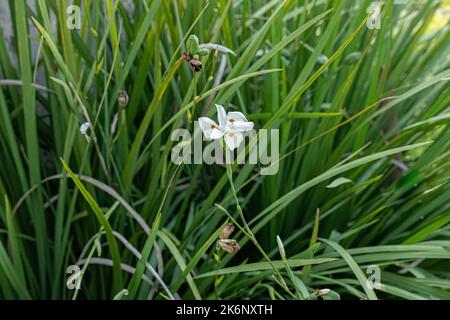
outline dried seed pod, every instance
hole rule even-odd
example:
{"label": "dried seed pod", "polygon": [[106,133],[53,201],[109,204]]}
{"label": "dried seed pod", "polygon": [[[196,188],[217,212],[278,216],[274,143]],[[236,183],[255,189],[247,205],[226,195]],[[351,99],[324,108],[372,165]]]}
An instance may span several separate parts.
{"label": "dried seed pod", "polygon": [[203,67],[202,63],[198,60],[193,59],[189,61],[190,66],[192,70],[192,71],[196,72],[200,72],[203,68]]}
{"label": "dried seed pod", "polygon": [[202,63],[198,60],[194,59],[189,53],[185,52],[182,53],[182,58],[189,63],[190,66],[193,72],[200,72],[203,68],[203,67]]}
{"label": "dried seed pod", "polygon": [[187,52],[183,52],[182,55],[182,59],[188,62],[192,59],[194,58]]}
{"label": "dried seed pod", "polygon": [[229,253],[237,252],[240,248],[240,247],[236,240],[230,239],[219,239],[218,241],[218,245],[225,251]]}
{"label": "dried seed pod", "polygon": [[233,232],[235,228],[234,224],[228,223],[224,228],[219,236],[219,239],[224,240],[224,239],[228,239]]}

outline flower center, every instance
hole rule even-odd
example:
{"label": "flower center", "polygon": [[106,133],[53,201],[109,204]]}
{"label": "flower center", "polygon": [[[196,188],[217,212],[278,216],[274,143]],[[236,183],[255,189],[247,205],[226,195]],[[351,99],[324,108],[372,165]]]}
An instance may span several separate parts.
{"label": "flower center", "polygon": [[234,123],[235,121],[235,119],[229,119],[230,124],[231,123]]}
{"label": "flower center", "polygon": [[230,131],[227,132],[227,133],[229,137],[234,137],[234,133]]}
{"label": "flower center", "polygon": [[210,127],[212,128],[210,129],[215,129],[218,127],[214,124],[213,123]]}

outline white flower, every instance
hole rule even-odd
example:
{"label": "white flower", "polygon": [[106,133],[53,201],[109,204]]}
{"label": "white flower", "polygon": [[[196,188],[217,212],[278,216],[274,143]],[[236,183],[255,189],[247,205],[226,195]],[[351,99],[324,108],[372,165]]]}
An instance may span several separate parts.
{"label": "white flower", "polygon": [[83,123],[80,127],[80,132],[82,135],[86,135],[87,131],[90,127],[90,123],[88,122]]}
{"label": "white flower", "polygon": [[222,105],[216,105],[218,116],[218,125],[212,120],[206,117],[199,118],[199,125],[206,138],[214,140],[224,138],[226,144],[230,150],[234,150],[241,144],[244,139],[242,132],[253,130],[254,123],[247,121],[246,117],[240,112],[230,112],[227,114]]}

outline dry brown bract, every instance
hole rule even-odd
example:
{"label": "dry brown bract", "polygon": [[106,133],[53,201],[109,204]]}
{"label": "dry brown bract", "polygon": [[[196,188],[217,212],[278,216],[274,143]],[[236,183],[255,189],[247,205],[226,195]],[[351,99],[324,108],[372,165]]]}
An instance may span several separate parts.
{"label": "dry brown bract", "polygon": [[240,248],[240,247],[237,241],[233,239],[228,239],[233,232],[235,228],[234,224],[228,223],[222,231],[220,235],[219,236],[218,244],[220,248],[229,253],[237,252]]}
{"label": "dry brown bract", "polygon": [[203,67],[202,63],[198,60],[194,59],[189,53],[185,52],[182,53],[182,58],[189,63],[190,66],[193,72],[200,72],[203,68]]}

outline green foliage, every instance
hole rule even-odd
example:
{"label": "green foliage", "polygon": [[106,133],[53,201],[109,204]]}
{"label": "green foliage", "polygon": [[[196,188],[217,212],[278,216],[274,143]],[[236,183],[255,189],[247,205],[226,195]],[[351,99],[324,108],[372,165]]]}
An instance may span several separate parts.
{"label": "green foliage", "polygon": [[[369,0],[180,1],[142,0],[127,9],[121,1],[73,1],[82,8],[81,29],[70,30],[66,25],[68,1],[15,0],[5,4],[11,16],[13,36],[8,42],[2,25],[0,33],[0,299],[173,299],[450,299],[450,86],[450,26],[444,0],[401,3],[384,1],[380,29],[367,28]],[[228,111],[241,111],[260,128],[280,128],[280,157],[278,174],[271,176],[260,175],[260,165],[175,165],[171,160],[171,133],[180,126],[193,131],[193,120],[215,114],[214,102],[225,106]],[[216,241],[229,221],[237,225],[233,237],[242,249],[231,254],[221,250]],[[77,264],[84,270],[79,291],[67,289],[68,267]],[[202,72],[193,73],[181,53],[188,52],[203,64]],[[373,287],[368,267],[379,266],[381,285]],[[88,130],[82,135],[79,127],[86,122]]]}

